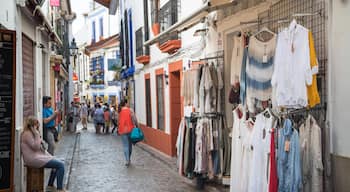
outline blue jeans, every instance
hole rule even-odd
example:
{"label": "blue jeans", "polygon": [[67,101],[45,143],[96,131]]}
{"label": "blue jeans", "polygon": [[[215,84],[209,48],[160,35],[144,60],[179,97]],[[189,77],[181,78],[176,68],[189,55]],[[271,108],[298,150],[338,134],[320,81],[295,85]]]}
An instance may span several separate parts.
{"label": "blue jeans", "polygon": [[123,146],[124,155],[127,162],[130,162],[130,159],[132,151],[132,144],[130,138],[130,134],[124,134],[122,135],[121,135]]}
{"label": "blue jeans", "polygon": [[63,179],[65,170],[64,169],[64,164],[62,161],[55,159],[53,159],[48,162],[48,163],[44,165],[44,168],[52,168],[50,175],[48,184],[49,186],[53,186],[55,178],[57,177],[57,189],[59,190],[63,189]]}

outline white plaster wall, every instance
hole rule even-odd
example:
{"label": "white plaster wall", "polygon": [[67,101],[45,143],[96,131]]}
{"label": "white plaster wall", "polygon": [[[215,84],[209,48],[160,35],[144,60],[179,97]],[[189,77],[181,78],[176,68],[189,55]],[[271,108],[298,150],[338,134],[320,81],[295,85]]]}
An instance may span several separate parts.
{"label": "white plaster wall", "polygon": [[96,42],[99,41],[99,37],[101,36],[100,31],[100,19],[102,16],[103,20],[103,38],[107,38],[118,33],[119,33],[119,15],[117,12],[116,15],[109,15],[108,13],[108,9],[102,6],[90,12],[87,20],[88,28],[88,42],[89,44],[92,38],[92,22],[95,21],[95,38]]}
{"label": "white plaster wall", "polygon": [[[150,64],[145,65],[140,73],[134,76],[135,80],[135,95],[141,95],[142,97],[135,97],[136,107],[136,114],[138,115],[140,123],[146,124],[146,112],[144,95],[145,93],[145,88],[144,74],[150,73],[151,89],[152,120],[152,127],[157,129],[157,107],[156,78],[155,71],[160,68],[167,70],[168,68],[168,63],[173,61],[182,60],[182,58],[173,59],[169,58],[169,54],[161,52],[156,44],[150,46],[150,52],[151,60]],[[138,28],[144,25],[143,1],[137,0],[130,1],[126,1],[124,5],[127,8],[132,8],[133,22],[134,56],[136,55],[136,44],[135,33]],[[194,0],[188,1],[184,0],[180,0],[181,7],[180,7],[178,21],[195,11],[202,6],[202,0]],[[195,29],[202,28],[202,24],[198,24],[198,25],[184,32],[180,35],[182,42],[182,48],[187,47],[196,43],[199,43],[201,37],[195,37],[193,36]],[[165,109],[165,132],[169,134],[170,132],[170,109],[169,90],[169,86],[164,83],[165,91],[164,89]],[[150,40],[155,36],[152,31],[151,14],[150,3],[148,5]],[[162,6],[170,0],[161,0],[160,5]],[[137,63],[135,56],[134,58],[134,63]]]}
{"label": "white plaster wall", "polygon": [[33,27],[34,25],[31,20],[22,13],[21,15],[22,23],[22,32],[32,40],[35,41],[36,32],[35,31],[35,27]]}
{"label": "white plaster wall", "polygon": [[[201,6],[202,8],[203,4],[202,0],[190,0],[192,1],[184,0],[178,0],[181,1],[181,8],[179,17],[178,21],[179,21],[187,17],[195,11],[197,11]],[[200,41],[200,37],[198,36],[193,36],[194,32],[198,29],[202,29],[203,28],[203,24],[197,24],[197,25],[181,33],[182,45],[182,47],[187,47],[191,45],[196,42],[196,43]]]}
{"label": "white plaster wall", "polygon": [[159,2],[160,6],[161,7],[168,2],[170,1],[168,0],[160,0],[160,4]]}
{"label": "white plaster wall", "polygon": [[151,95],[152,117],[152,127],[157,129],[157,103],[156,96],[157,98],[156,83],[156,77],[155,70],[157,69],[152,70],[148,71],[150,74],[151,91]]}
{"label": "white plaster wall", "polygon": [[15,19],[16,15],[16,11],[13,11],[17,8],[16,7],[15,1],[6,1],[6,3],[2,2],[1,6],[0,7],[0,24],[4,26],[8,29],[10,30],[14,30],[16,27]]}
{"label": "white plaster wall", "polygon": [[[19,136],[23,126],[23,83],[22,51],[22,16],[21,11],[19,7],[14,7],[15,18],[16,34],[17,38],[16,49],[16,119],[15,123],[16,129],[16,136],[15,141],[19,141]],[[15,170],[14,168],[15,174],[14,172],[15,178],[14,176],[15,191],[18,192],[25,191],[24,166],[23,161],[21,157],[20,148],[20,142],[16,142],[15,143],[15,160],[14,164]]]}
{"label": "white plaster wall", "polygon": [[144,77],[145,73],[143,72],[138,73],[140,74],[136,74],[134,75],[135,83],[135,96],[136,94],[135,101],[135,108],[136,106],[135,112],[138,119],[139,123],[144,124],[146,124],[147,120],[146,111],[146,106],[145,101],[146,97],[145,92],[145,82]]}
{"label": "white plaster wall", "polygon": [[[96,42],[99,41],[100,33],[100,24],[99,19],[104,16],[104,15],[107,11],[107,9],[101,6],[101,7],[98,8],[90,12],[88,17],[89,35],[89,40],[91,40],[93,39],[92,34],[92,22],[95,21],[95,40]],[[103,22],[105,22],[105,18],[104,17]],[[104,28],[104,33],[106,32]]]}
{"label": "white plaster wall", "polygon": [[[143,71],[135,75],[135,95],[145,95],[145,87],[144,74],[150,73],[151,89],[152,121],[153,128],[157,128],[157,104],[156,77],[155,72],[157,69],[162,68],[167,70],[168,64],[173,59],[165,59],[170,56],[166,53],[162,53],[159,49],[155,43],[150,48],[151,63],[143,67]],[[133,33],[132,33],[134,41],[134,55],[136,55],[136,45],[135,32],[138,28],[143,26],[143,20],[144,16],[143,9],[143,1],[135,0],[125,2],[124,7],[128,8],[132,7],[133,23]],[[182,0],[180,4],[181,4],[181,10],[179,10],[180,15],[179,16],[178,21],[187,16],[197,9],[202,5],[202,1],[198,0],[188,1]],[[181,36],[182,43],[182,47],[187,47],[194,44],[199,42],[200,37],[193,37],[193,34],[196,29],[201,27],[201,23],[199,25],[182,33]],[[165,107],[165,132],[170,134],[170,115],[169,86],[164,83],[165,91],[164,89]],[[136,106],[136,113],[139,117],[139,122],[146,125],[145,105],[145,101],[144,97],[139,98],[137,97],[135,98]],[[150,38],[154,37],[152,30],[152,26],[151,20],[149,20]],[[149,18],[151,18],[151,6],[149,3],[148,8]],[[161,7],[170,0],[165,0],[160,2]],[[134,58],[134,63],[137,63],[135,56]],[[178,58],[177,60],[182,58]]]}
{"label": "white plaster wall", "polygon": [[350,122],[349,118],[350,114],[350,102],[349,98],[350,94],[349,84],[350,80],[349,76],[350,72],[350,67],[349,63],[350,59],[349,49],[350,37],[348,33],[350,30],[349,20],[350,20],[350,1],[340,1],[332,0],[332,5],[330,25],[330,47],[329,52],[330,56],[329,67],[330,84],[329,95],[329,111],[332,140],[333,149],[333,153],[340,156],[350,157],[350,142],[349,138],[350,132],[349,126]]}
{"label": "white plaster wall", "polygon": [[[144,26],[144,22],[143,5],[143,0],[131,0],[133,1],[128,1],[124,4],[127,9],[131,9],[132,15],[132,26],[133,30],[132,34],[133,40],[133,53],[134,59],[133,57],[135,68],[142,68],[143,66],[143,65],[137,62],[136,59],[136,32],[139,28]],[[144,28],[143,31],[144,33]]]}
{"label": "white plaster wall", "polygon": [[[35,31],[36,33],[36,38],[37,46],[35,46],[34,51],[35,49],[34,70],[34,77],[35,81],[34,86],[34,101],[37,101],[35,102],[34,103],[35,113],[38,115],[36,116],[42,118],[42,81],[43,83],[42,74],[43,73],[42,68],[43,63],[42,54],[42,48],[41,50],[38,46],[42,41],[42,39],[41,32],[38,27]],[[41,126],[41,130],[42,132],[42,128]]]}

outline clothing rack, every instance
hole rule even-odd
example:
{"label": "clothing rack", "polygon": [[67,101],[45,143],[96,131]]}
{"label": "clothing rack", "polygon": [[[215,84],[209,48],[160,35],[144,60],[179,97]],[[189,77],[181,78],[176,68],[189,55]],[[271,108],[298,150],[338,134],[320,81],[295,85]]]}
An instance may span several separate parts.
{"label": "clothing rack", "polygon": [[326,119],[326,114],[327,116],[326,109],[327,111],[327,106],[325,103],[324,105],[320,105],[313,108],[292,109],[290,110],[283,111],[278,114],[278,116],[285,118],[290,118],[298,121],[303,120],[305,120],[310,113],[314,118],[318,119],[319,122],[327,120]]}
{"label": "clothing rack", "polygon": [[255,20],[253,20],[244,22],[240,22],[240,25],[255,24],[261,25],[273,22],[281,23],[290,22],[291,18],[303,17],[308,16],[314,16],[318,15],[322,16],[322,13],[320,9],[319,11],[312,13],[297,13],[293,14],[289,17],[287,17],[276,19],[272,19],[264,21],[260,20],[261,19]]}
{"label": "clothing rack", "polygon": [[286,116],[290,115],[310,112],[315,111],[322,111],[322,110],[326,111],[327,110],[327,106],[325,103],[324,105],[320,105],[312,108],[308,108],[296,109],[288,110],[280,112],[280,115],[288,115]]}
{"label": "clothing rack", "polygon": [[[201,62],[205,61],[206,62],[210,60],[216,60],[218,61],[218,59],[223,59],[223,55],[219,55],[219,56],[208,57],[197,60],[193,60],[192,62]],[[186,65],[188,66],[183,67],[184,71],[186,71],[186,69],[191,69],[191,65],[192,65],[190,62]],[[223,63],[221,63],[220,66],[223,66]],[[218,63],[220,62],[216,62]]]}
{"label": "clothing rack", "polygon": [[213,112],[200,114],[199,112],[192,112],[191,115],[192,118],[196,118],[211,117],[221,117],[225,115],[221,112]]}
{"label": "clothing rack", "polygon": [[218,56],[210,57],[200,59],[200,61],[205,61],[218,59],[223,58],[223,55]]}

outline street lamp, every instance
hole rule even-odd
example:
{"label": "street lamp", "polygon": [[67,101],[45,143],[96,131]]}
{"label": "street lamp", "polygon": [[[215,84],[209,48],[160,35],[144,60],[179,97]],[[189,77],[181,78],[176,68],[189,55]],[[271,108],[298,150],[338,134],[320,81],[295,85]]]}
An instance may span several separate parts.
{"label": "street lamp", "polygon": [[73,38],[70,46],[69,47],[71,57],[72,56],[76,56],[78,52],[78,48],[75,41],[75,38]]}

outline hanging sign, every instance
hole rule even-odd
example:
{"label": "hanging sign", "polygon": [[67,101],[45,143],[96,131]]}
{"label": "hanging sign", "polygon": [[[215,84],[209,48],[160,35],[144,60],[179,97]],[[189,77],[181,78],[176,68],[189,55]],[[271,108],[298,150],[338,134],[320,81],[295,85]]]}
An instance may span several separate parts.
{"label": "hanging sign", "polygon": [[15,113],[15,69],[16,64],[15,60],[16,56],[15,49],[16,51],[15,44],[15,32],[6,30],[0,30],[0,191],[13,191],[13,173],[14,153]]}
{"label": "hanging sign", "polygon": [[60,0],[50,0],[50,6],[55,7],[59,7],[60,5]]}

